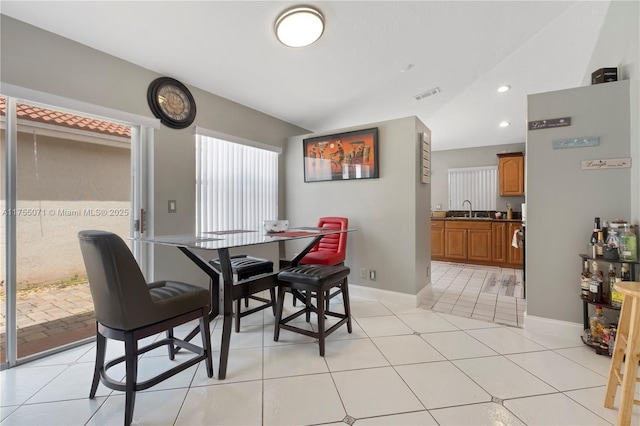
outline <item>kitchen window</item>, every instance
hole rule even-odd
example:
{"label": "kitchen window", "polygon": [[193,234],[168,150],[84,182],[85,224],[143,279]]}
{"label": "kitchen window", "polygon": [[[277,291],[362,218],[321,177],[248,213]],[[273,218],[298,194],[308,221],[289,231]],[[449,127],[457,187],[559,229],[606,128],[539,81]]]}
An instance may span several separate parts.
{"label": "kitchen window", "polygon": [[465,210],[465,206],[462,205],[465,200],[470,200],[473,210],[478,211],[478,210],[491,211],[496,210],[497,190],[497,166],[487,166],[485,167],[476,167],[448,169],[449,210]]}

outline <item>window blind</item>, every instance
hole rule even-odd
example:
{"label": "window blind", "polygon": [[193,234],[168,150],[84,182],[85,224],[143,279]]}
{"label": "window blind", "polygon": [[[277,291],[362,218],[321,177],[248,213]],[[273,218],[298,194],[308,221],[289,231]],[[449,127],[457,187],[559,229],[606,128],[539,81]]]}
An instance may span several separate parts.
{"label": "window blind", "polygon": [[242,229],[247,230],[261,230],[263,220],[278,219],[278,153],[267,150],[206,136],[196,135],[196,232],[205,232]]}
{"label": "window blind", "polygon": [[496,210],[497,186],[497,166],[487,166],[485,167],[459,168],[448,170],[449,206],[449,210],[467,210],[469,205],[462,206],[463,200],[470,200],[473,210]]}

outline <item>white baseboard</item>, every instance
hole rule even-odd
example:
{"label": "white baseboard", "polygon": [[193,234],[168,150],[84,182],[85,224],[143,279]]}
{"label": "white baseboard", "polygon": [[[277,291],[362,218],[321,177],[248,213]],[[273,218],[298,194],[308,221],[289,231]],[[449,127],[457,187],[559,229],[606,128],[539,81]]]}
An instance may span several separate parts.
{"label": "white baseboard", "polygon": [[538,333],[551,333],[555,335],[559,334],[562,335],[581,335],[584,330],[582,324],[547,318],[528,315],[525,312],[525,319],[524,330]]}
{"label": "white baseboard", "polygon": [[349,284],[349,292],[350,296],[366,298],[376,300],[383,302],[388,302],[413,307],[419,306],[420,296],[421,291],[418,295],[413,295],[386,290],[357,285]]}

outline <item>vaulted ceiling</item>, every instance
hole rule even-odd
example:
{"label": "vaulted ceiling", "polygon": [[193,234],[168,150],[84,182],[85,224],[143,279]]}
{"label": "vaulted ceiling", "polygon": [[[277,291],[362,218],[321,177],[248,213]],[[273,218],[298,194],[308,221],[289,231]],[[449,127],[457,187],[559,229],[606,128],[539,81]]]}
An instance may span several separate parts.
{"label": "vaulted ceiling", "polygon": [[[278,1],[2,1],[1,13],[36,26],[191,85],[316,132],[415,115],[431,129],[434,150],[525,142],[527,95],[583,85],[591,56],[609,7],[609,1],[322,1],[302,2],[316,6],[325,15],[326,27],[321,39],[307,48],[288,48],[276,41],[273,24],[281,12],[298,3]],[[416,96],[438,87],[440,92],[416,101]],[[497,87],[507,84],[513,89],[498,94]],[[497,124],[508,120],[512,125],[502,129]]]}

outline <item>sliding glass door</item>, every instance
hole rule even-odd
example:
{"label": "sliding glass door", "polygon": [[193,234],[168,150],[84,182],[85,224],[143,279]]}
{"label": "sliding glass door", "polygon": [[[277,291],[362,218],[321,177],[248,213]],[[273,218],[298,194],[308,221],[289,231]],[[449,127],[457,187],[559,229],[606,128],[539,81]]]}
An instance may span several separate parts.
{"label": "sliding glass door", "polygon": [[[77,238],[78,230],[97,229],[114,232],[127,241],[138,233],[145,204],[141,192],[146,186],[146,164],[145,147],[153,131],[146,128],[73,111],[63,111],[51,106],[5,98],[0,107],[4,113],[2,164],[10,166],[3,169],[3,224],[1,229],[4,255],[2,294],[6,307],[2,330],[2,361],[12,365],[18,360],[36,355],[93,336],[95,332],[92,301]],[[140,258],[144,257],[139,247],[131,247]],[[15,117],[15,129],[11,129],[11,117]]]}

